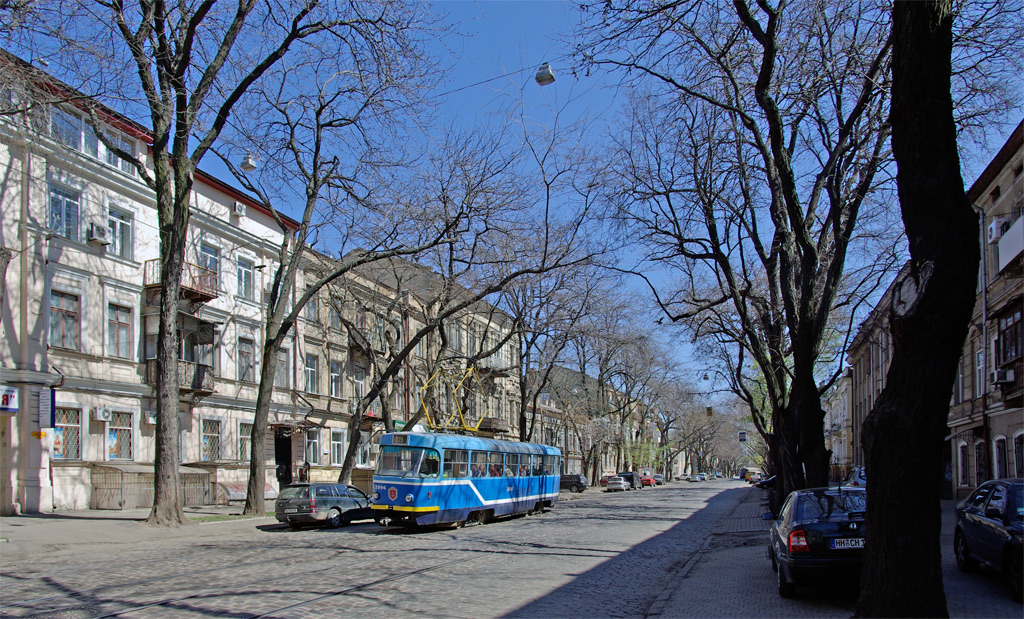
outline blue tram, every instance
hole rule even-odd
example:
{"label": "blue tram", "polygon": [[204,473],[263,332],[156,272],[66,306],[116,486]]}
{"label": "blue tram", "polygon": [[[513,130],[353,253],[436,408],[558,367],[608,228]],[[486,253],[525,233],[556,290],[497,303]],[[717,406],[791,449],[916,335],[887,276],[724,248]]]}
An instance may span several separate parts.
{"label": "blue tram", "polygon": [[463,435],[410,432],[398,432],[382,435],[376,471],[373,477],[373,508],[375,520],[381,525],[415,525],[462,524],[469,520],[485,523],[498,517],[530,512],[552,506],[558,500],[561,451],[557,447],[481,438]]}

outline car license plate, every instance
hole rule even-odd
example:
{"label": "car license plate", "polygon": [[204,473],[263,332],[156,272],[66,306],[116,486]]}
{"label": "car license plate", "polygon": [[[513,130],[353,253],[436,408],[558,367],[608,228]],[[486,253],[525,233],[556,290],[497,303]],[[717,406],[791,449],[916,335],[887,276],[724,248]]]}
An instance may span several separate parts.
{"label": "car license plate", "polygon": [[831,540],[831,548],[836,550],[843,549],[856,549],[863,548],[864,542],[864,538],[842,538]]}
{"label": "car license plate", "polygon": [[286,510],[285,508],[285,513],[296,513],[299,511],[298,508],[287,508]]}

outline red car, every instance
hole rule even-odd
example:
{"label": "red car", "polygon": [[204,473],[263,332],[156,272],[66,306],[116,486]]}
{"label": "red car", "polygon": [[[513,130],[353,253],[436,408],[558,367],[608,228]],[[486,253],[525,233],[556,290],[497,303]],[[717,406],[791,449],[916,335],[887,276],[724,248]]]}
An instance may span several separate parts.
{"label": "red car", "polygon": [[650,486],[651,487],[655,486],[657,482],[652,476],[645,475],[641,477],[641,486],[646,487]]}

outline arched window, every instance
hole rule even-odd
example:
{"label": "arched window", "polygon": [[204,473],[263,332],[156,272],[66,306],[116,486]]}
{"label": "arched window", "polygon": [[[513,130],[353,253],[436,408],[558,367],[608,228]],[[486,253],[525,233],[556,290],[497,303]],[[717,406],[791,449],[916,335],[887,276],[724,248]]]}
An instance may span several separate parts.
{"label": "arched window", "polygon": [[975,469],[976,485],[979,485],[988,479],[987,474],[987,461],[985,444],[980,441],[975,444],[975,461],[976,465]]}
{"label": "arched window", "polygon": [[999,437],[995,440],[994,453],[994,478],[1004,478],[1009,476],[1007,465],[1007,454],[1005,437]]}
{"label": "arched window", "polygon": [[970,486],[970,481],[969,474],[968,447],[966,443],[960,443],[958,451],[958,465],[959,471],[958,482],[960,486]]}

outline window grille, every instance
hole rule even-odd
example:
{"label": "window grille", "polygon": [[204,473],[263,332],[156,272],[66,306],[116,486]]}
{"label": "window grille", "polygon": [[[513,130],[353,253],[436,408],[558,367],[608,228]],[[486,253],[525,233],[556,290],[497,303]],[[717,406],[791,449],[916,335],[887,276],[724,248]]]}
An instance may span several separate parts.
{"label": "window grille", "polygon": [[201,459],[204,461],[217,460],[221,459],[220,443],[220,421],[204,419],[202,422],[202,448]]}
{"label": "window grille", "polygon": [[115,460],[133,460],[132,438],[133,414],[129,412],[114,412],[107,428],[107,437],[108,459]]}
{"label": "window grille", "polygon": [[77,350],[79,346],[79,300],[78,296],[51,290],[50,329],[49,345],[53,346]]}
{"label": "window grille", "polygon": [[110,304],[108,308],[108,355],[124,359],[130,358],[131,354],[131,310],[126,307]]}
{"label": "window grille", "polygon": [[81,410],[72,408],[57,408],[54,415],[55,419],[53,447],[53,459],[72,460],[81,459]]}
{"label": "window grille", "polygon": [[253,425],[252,423],[243,423],[245,422],[239,424],[239,455],[238,459],[242,461],[249,461],[251,454],[251,437]]}
{"label": "window grille", "polygon": [[979,442],[975,444],[976,481],[976,485],[979,485],[988,479],[987,474],[987,469],[986,448],[984,442]]}

